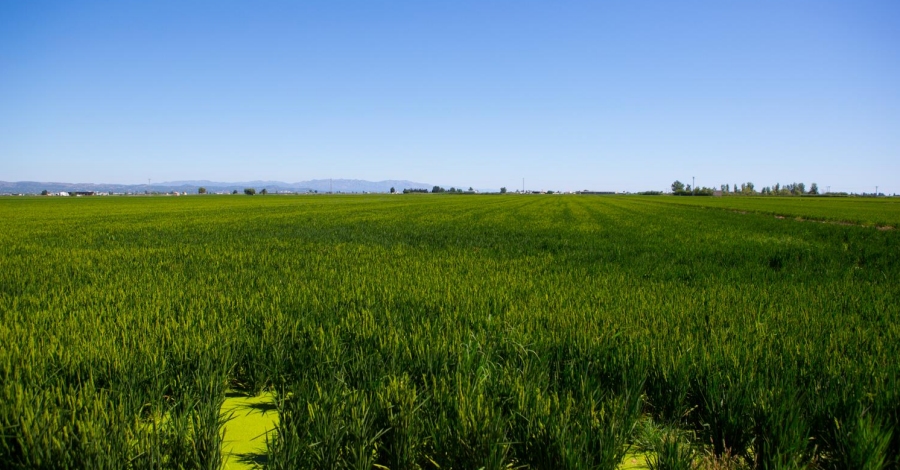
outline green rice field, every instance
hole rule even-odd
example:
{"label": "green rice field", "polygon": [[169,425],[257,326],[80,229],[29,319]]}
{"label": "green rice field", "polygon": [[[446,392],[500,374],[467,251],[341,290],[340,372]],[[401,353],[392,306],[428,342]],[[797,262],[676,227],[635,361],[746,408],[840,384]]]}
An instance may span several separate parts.
{"label": "green rice field", "polygon": [[414,194],[380,195],[0,198],[0,468],[352,469],[900,468],[900,202],[896,199]]}
{"label": "green rice field", "polygon": [[820,197],[746,197],[682,197],[668,202],[719,209],[728,209],[738,211],[749,211],[783,217],[831,223],[852,224],[897,229],[900,225],[900,198]]}

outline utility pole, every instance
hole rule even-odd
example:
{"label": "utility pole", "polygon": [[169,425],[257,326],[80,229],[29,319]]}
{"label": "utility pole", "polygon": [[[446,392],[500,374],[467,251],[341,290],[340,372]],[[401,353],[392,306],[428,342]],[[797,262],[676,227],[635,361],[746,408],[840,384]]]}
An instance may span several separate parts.
{"label": "utility pole", "polygon": [[876,184],[876,187],[875,196],[878,197],[878,187]]}
{"label": "utility pole", "polygon": [[695,182],[695,178],[696,177],[692,176],[692,194],[694,194],[696,193]]}
{"label": "utility pole", "polygon": [[524,194],[525,190],[525,179],[523,176],[522,181],[522,191]]}

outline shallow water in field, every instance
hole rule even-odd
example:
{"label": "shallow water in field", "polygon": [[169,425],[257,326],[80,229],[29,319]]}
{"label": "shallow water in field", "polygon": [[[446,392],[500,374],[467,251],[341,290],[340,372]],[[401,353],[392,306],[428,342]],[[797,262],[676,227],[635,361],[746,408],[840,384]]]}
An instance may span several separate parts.
{"label": "shallow water in field", "polygon": [[278,416],[274,403],[274,396],[270,393],[263,393],[256,396],[249,396],[237,393],[229,393],[222,407],[222,413],[226,416],[231,415],[231,419],[226,424],[224,428],[224,437],[222,450],[225,470],[238,470],[255,468],[265,463],[266,457],[266,439],[267,433],[270,439],[278,420]]}
{"label": "shallow water in field", "polygon": [[646,454],[640,453],[628,453],[616,469],[620,470],[631,470],[646,469],[650,468],[646,464]]}

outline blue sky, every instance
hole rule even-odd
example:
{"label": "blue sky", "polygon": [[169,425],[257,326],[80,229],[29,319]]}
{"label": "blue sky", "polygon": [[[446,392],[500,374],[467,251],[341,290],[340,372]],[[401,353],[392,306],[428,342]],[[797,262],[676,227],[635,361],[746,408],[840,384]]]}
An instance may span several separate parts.
{"label": "blue sky", "polygon": [[223,181],[278,180],[289,182],[320,178],[399,179],[476,188],[521,187],[523,177],[529,189],[663,190],[676,179],[708,186],[753,181],[757,188],[779,182],[815,182],[832,190],[900,192],[900,3],[893,1],[471,1],[352,1],[262,2],[184,1],[52,2],[0,2],[0,180],[135,183],[196,179]]}

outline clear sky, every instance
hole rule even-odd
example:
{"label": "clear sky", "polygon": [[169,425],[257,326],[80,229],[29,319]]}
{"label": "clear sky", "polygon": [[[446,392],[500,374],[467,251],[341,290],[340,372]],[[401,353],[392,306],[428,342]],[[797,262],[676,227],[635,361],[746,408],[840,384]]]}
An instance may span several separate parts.
{"label": "clear sky", "polygon": [[211,1],[0,1],[0,180],[131,183],[200,179],[220,181],[275,180],[290,182],[320,178],[399,179],[476,188],[521,187],[523,177],[529,189],[663,190],[675,180],[707,186],[751,181],[759,188],[779,182],[816,182],[824,190],[900,192],[900,2],[895,0],[801,1],[539,1],[346,1],[247,2]]}

